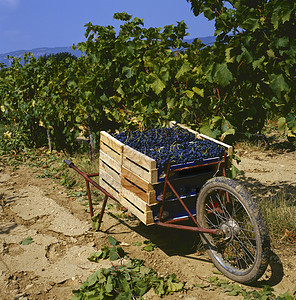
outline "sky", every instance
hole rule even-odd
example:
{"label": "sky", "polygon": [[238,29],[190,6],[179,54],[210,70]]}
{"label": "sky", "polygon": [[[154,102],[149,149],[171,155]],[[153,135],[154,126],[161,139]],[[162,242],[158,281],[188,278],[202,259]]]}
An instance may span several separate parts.
{"label": "sky", "polygon": [[6,53],[17,50],[31,50],[35,48],[50,47],[60,47],[69,46],[85,41],[85,24],[91,22],[95,25],[99,25],[103,26],[112,25],[118,31],[120,25],[119,21],[113,20],[113,14],[117,12],[126,12],[134,17],[142,18],[146,28],[151,27],[162,27],[173,24],[184,20],[188,27],[189,38],[212,36],[214,35],[214,23],[201,16],[196,17],[191,10],[190,4],[185,0],[78,0],[0,0],[0,54]]}

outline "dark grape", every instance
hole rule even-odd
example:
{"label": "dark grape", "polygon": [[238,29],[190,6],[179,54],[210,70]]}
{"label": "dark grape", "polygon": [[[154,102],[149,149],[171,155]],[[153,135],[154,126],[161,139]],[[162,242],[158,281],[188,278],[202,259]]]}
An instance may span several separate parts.
{"label": "dark grape", "polygon": [[114,137],[123,143],[148,156],[156,160],[157,166],[161,172],[165,170],[169,162],[173,165],[189,163],[201,164],[204,159],[215,158],[217,157],[221,159],[224,156],[225,150],[214,142],[207,140],[196,139],[194,134],[185,129],[176,126],[172,128],[164,128],[152,129],[141,131],[125,131],[115,135]]}

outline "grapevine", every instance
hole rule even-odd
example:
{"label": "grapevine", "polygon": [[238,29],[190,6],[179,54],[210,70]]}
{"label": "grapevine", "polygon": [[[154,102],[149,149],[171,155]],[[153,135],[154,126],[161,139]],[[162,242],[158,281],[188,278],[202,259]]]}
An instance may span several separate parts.
{"label": "grapevine", "polygon": [[[188,44],[185,39],[188,34],[186,24],[182,21],[174,25],[168,25],[163,28],[145,28],[142,19],[134,18],[126,13],[118,13],[114,15],[115,19],[123,22],[118,35],[113,26],[100,26],[90,23],[86,24],[85,41],[73,46],[84,54],[75,60],[69,56],[65,62],[53,57],[36,59],[29,53],[24,54],[24,64],[19,57],[10,57],[11,63],[10,68],[0,63],[0,127],[1,131],[8,132],[10,127],[17,128],[26,133],[29,146],[41,147],[47,144],[51,148],[74,150],[77,146],[76,139],[81,133],[89,137],[92,155],[100,131],[105,130],[163,127],[169,119],[198,128],[199,132],[216,139],[239,133],[257,133],[261,131],[266,120],[279,116],[278,129],[291,139],[296,137],[296,120],[295,116],[296,104],[294,97],[296,89],[295,72],[295,51],[296,47],[294,33],[296,14],[296,2],[287,0],[275,0],[253,1],[256,8],[250,6],[248,1],[236,1],[186,0],[191,3],[194,14],[204,13],[209,20],[215,20],[217,38],[213,46],[204,46],[198,38]],[[181,51],[172,51],[172,49],[184,49]]]}

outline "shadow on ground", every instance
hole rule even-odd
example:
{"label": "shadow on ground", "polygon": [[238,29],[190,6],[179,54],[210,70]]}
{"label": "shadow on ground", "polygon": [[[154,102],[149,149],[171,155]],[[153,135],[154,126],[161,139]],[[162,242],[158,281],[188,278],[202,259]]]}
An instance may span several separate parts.
{"label": "shadow on ground", "polygon": [[282,192],[286,194],[287,196],[292,197],[296,195],[296,181],[294,185],[293,185],[287,180],[288,181],[283,180],[279,182],[268,184],[264,184],[258,180],[254,178],[250,177],[247,177],[243,171],[241,171],[241,175],[238,176],[235,180],[239,182],[247,188],[249,192],[253,195],[255,199],[259,197],[273,196],[278,194]]}

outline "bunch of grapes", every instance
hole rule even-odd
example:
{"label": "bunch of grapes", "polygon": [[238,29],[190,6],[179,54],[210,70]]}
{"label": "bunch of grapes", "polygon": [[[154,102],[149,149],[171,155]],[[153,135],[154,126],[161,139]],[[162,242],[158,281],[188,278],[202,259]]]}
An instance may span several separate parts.
{"label": "bunch of grapes", "polygon": [[225,150],[214,142],[207,140],[203,140],[196,138],[194,134],[185,129],[178,127],[171,128],[166,128],[152,129],[141,131],[125,131],[114,136],[116,139],[138,151],[156,160],[157,168],[159,168],[160,172],[165,171],[169,162],[173,165],[189,163],[200,164],[202,163],[204,159],[213,158],[217,157],[222,158],[224,155]]}

